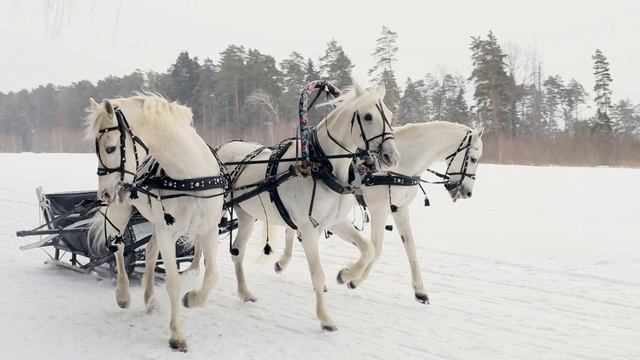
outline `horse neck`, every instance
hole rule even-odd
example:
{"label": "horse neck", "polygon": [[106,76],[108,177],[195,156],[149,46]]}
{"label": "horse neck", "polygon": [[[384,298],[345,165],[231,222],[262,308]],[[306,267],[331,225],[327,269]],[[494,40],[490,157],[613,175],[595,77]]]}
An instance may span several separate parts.
{"label": "horse neck", "polygon": [[397,129],[394,134],[400,155],[400,160],[396,170],[397,172],[413,176],[418,176],[435,162],[444,159],[456,150],[469,128],[461,124],[437,121],[439,122],[433,122],[409,124]]}
{"label": "horse neck", "polygon": [[219,171],[217,163],[213,157],[207,145],[191,126],[187,126],[179,123],[171,124],[167,128],[159,130],[152,125],[139,126],[135,121],[130,123],[133,134],[141,139],[149,149],[149,154],[156,159],[168,176],[179,179],[198,177],[203,177],[215,175]]}
{"label": "horse neck", "polygon": [[[347,150],[353,153],[357,150],[357,145],[352,142],[349,125],[351,118],[347,119],[348,114],[344,111],[334,112],[328,116],[320,123],[316,126],[318,142],[326,155],[336,155],[348,153],[340,145],[344,146]],[[335,175],[342,180],[347,179],[348,175],[348,170],[351,160],[350,158],[329,159],[333,167]],[[339,145],[329,137],[328,132],[330,132],[332,137],[341,144]]]}

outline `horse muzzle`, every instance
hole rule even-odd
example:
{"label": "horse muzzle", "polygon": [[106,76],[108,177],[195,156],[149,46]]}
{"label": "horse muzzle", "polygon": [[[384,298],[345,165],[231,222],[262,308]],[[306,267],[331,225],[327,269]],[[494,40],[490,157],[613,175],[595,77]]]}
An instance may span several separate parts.
{"label": "horse muzzle", "polygon": [[395,146],[389,145],[383,143],[383,144],[378,154],[378,158],[383,169],[389,169],[395,167],[398,163],[400,159],[400,155],[396,149]]}

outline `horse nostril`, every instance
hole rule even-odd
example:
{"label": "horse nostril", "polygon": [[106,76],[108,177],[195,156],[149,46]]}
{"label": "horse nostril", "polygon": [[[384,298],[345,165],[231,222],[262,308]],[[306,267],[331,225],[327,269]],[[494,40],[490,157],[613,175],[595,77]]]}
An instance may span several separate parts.
{"label": "horse nostril", "polygon": [[386,164],[390,164],[391,162],[391,157],[390,155],[385,153],[384,155],[383,153],[383,158]]}
{"label": "horse nostril", "polygon": [[468,198],[472,197],[472,192],[468,191],[470,192],[467,192],[467,196]]}
{"label": "horse nostril", "polygon": [[100,198],[103,202],[104,201],[108,202],[110,200],[110,196],[108,192],[107,191],[103,191],[101,194]]}

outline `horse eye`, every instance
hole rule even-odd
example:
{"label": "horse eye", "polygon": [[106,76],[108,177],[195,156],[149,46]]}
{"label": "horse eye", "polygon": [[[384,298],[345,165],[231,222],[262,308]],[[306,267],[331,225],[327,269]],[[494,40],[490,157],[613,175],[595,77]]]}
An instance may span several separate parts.
{"label": "horse eye", "polygon": [[470,160],[472,163],[476,163],[478,160],[475,158],[470,158]]}
{"label": "horse eye", "polygon": [[371,113],[367,113],[366,115],[365,113],[364,119],[367,121],[371,121],[373,118]]}
{"label": "horse eye", "polygon": [[106,147],[105,151],[108,155],[109,154],[113,153],[116,149],[116,147],[114,146],[109,146],[107,147]]}

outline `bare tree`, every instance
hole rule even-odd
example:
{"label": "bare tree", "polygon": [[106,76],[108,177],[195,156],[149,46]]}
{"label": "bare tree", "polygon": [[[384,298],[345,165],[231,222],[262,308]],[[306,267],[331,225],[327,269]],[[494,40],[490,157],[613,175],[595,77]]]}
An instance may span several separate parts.
{"label": "bare tree", "polygon": [[258,89],[246,98],[245,104],[249,106],[254,106],[266,110],[268,115],[266,116],[267,122],[269,144],[274,144],[274,139],[275,125],[280,123],[278,114],[277,105],[270,95],[263,91]]}

